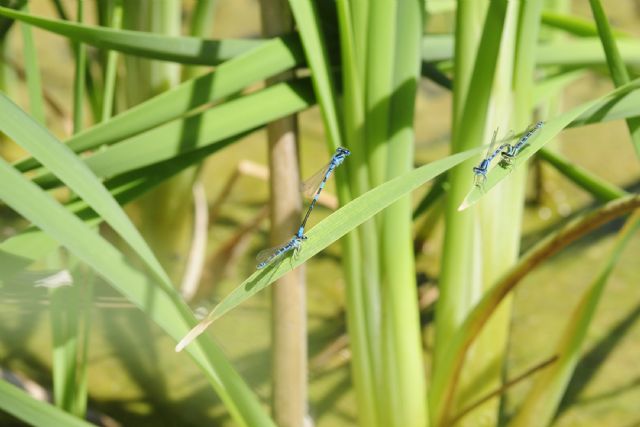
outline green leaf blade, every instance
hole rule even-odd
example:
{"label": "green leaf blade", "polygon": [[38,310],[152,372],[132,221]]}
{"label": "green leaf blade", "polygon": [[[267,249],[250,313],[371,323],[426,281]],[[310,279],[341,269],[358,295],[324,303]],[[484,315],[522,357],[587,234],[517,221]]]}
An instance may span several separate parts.
{"label": "green leaf blade", "polygon": [[[126,256],[34,184],[24,178],[1,158],[0,160],[0,177],[5,185],[0,186],[0,197],[5,203],[66,247],[76,256],[91,267],[129,300],[140,308],[169,335],[178,341],[196,323],[189,309],[175,290],[153,277],[148,277],[133,267]],[[195,346],[189,348],[189,353],[200,366],[238,423],[247,426],[273,426],[272,421],[265,414],[259,402],[209,337],[202,337]]]}
{"label": "green leaf blade", "polygon": [[0,124],[1,130],[23,147],[55,174],[104,218],[107,223],[131,246],[145,263],[165,282],[166,286],[171,286],[171,282],[158,261],[138,231],[118,204],[102,184],[85,164],[70,149],[60,142],[43,127],[33,120],[8,98],[0,93],[0,114],[4,119]]}
{"label": "green leaf blade", "polygon": [[[525,162],[565,128],[575,124],[586,123],[591,121],[596,122],[606,116],[618,104],[627,99],[622,109],[632,105],[638,106],[635,101],[639,99],[640,79],[637,79],[595,100],[582,104],[567,112],[546,122],[543,127],[534,134],[523,149],[514,160],[511,167],[496,166],[488,172],[486,182],[482,188],[475,187],[471,189],[458,209],[463,210],[474,204],[510,174],[510,170]],[[614,114],[619,113],[619,109]]]}
{"label": "green leaf blade", "polygon": [[57,34],[97,47],[149,58],[196,65],[216,65],[255,48],[263,44],[264,40],[233,39],[225,40],[208,40],[191,37],[170,37],[137,31],[117,30],[102,27],[83,25],[65,21],[58,21],[37,17],[29,14],[17,12],[11,9],[0,7],[0,15],[21,21]]}
{"label": "green leaf blade", "polygon": [[71,415],[54,406],[42,401],[37,400],[17,387],[4,380],[0,380],[0,394],[3,396],[0,400],[0,409],[9,413],[32,426],[47,427],[54,425],[74,427],[91,427],[93,424]]}
{"label": "green leaf blade", "polygon": [[181,340],[176,349],[179,350],[185,347],[205,330],[208,325],[254,295],[267,287],[285,274],[303,263],[388,206],[426,182],[466,160],[480,152],[480,148],[470,150],[455,154],[421,167],[381,185],[362,195],[335,212],[307,233],[308,239],[302,246],[298,256],[290,260],[286,258],[282,261],[257,271],[237,287],[218,304],[200,324]]}

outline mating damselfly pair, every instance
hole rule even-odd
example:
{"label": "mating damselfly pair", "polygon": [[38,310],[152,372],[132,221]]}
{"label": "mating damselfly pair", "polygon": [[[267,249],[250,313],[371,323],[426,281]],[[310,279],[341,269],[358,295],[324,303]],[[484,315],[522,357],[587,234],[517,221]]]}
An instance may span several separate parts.
{"label": "mating damselfly pair", "polygon": [[275,248],[267,249],[259,253],[257,257],[258,262],[257,269],[261,269],[265,267],[276,260],[281,258],[290,251],[294,251],[294,256],[300,250],[302,242],[308,238],[304,234],[304,230],[308,219],[317,202],[320,195],[325,186],[327,181],[335,169],[340,166],[346,157],[350,155],[350,151],[345,148],[339,147],[330,160],[328,164],[306,181],[303,187],[303,192],[310,190],[316,189],[308,209],[297,231],[289,241],[282,245]]}
{"label": "mating damselfly pair", "polygon": [[514,159],[523,148],[532,135],[544,125],[544,121],[539,121],[524,134],[520,137],[516,143],[512,145],[508,142],[504,142],[494,150],[495,146],[498,141],[496,141],[498,129],[495,130],[485,158],[481,161],[479,165],[473,168],[474,176],[474,182],[475,186],[482,188],[486,180],[486,176],[492,160],[500,154],[503,160],[507,165],[511,165]]}

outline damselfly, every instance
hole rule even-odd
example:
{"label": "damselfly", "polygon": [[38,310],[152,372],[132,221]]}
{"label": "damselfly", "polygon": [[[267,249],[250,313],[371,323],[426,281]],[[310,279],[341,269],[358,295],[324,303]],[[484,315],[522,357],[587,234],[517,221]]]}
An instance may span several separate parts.
{"label": "damselfly", "polygon": [[473,167],[474,177],[474,185],[478,187],[482,187],[486,181],[486,176],[487,172],[492,160],[504,149],[510,145],[507,143],[501,144],[496,150],[492,149],[495,147],[498,130],[497,128],[494,132],[493,136],[485,157],[477,167]]}
{"label": "damselfly", "polygon": [[513,160],[526,144],[530,137],[545,124],[543,121],[539,121],[525,134],[521,137],[515,145],[507,144],[507,148],[500,153],[503,159],[508,165],[512,164]]}
{"label": "damselfly", "polygon": [[300,249],[303,241],[308,239],[304,234],[304,230],[307,221],[328,179],[336,168],[339,166],[350,153],[349,149],[339,147],[334,154],[328,164],[315,174],[303,184],[303,192],[307,193],[316,189],[311,203],[298,230],[291,240],[284,244],[275,248],[267,249],[260,252],[257,257],[258,262],[257,269],[261,269],[265,267],[275,260],[280,258],[290,251],[294,251],[294,257]]}
{"label": "damselfly", "polygon": [[280,258],[292,250],[295,256],[300,249],[303,241],[308,239],[305,235],[296,235],[292,239],[285,244],[274,248],[266,249],[258,253],[257,258],[258,263],[256,267],[257,269],[261,269],[265,267],[275,260]]}
{"label": "damselfly", "polygon": [[328,179],[336,168],[342,164],[345,158],[351,154],[350,150],[339,146],[334,154],[328,164],[307,180],[305,182],[302,189],[305,194],[311,193],[316,189],[309,207],[295,236],[303,236],[305,227],[312,210],[313,210],[321,193],[325,186]]}

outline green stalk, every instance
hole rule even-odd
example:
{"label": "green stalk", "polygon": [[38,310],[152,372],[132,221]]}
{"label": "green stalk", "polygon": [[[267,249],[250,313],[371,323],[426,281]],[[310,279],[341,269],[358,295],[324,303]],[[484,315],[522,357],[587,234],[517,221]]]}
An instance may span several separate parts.
{"label": "green stalk", "polygon": [[379,185],[386,180],[387,158],[387,139],[389,132],[389,112],[393,82],[393,73],[396,24],[396,2],[392,0],[382,0],[370,3],[367,43],[365,94],[366,134],[365,147],[371,187]]}
{"label": "green stalk", "polygon": [[[550,67],[543,70],[541,78],[542,83],[538,85],[535,91],[535,98],[534,102],[537,106],[540,117],[554,117],[561,114],[563,109],[563,90],[572,80],[571,76],[578,76],[587,70],[578,70],[568,71],[560,67]],[[541,26],[539,44],[566,41],[569,35],[557,30],[545,20],[546,13],[551,13],[557,15],[570,13],[570,0],[552,0],[546,4],[545,10],[541,14]],[[535,201],[539,203],[543,202],[546,182],[544,176],[546,169],[538,162],[536,170]],[[548,145],[539,152],[541,159],[549,152],[549,157],[560,158],[558,147],[561,138],[557,138],[556,143]],[[545,86],[549,89],[549,96],[544,96]],[[591,23],[587,24],[596,32],[595,26]],[[562,16],[559,23],[562,25]],[[572,176],[567,178],[573,180]]]}
{"label": "green stalk", "polygon": [[[462,118],[463,112],[467,98],[479,41],[482,33],[483,18],[486,12],[487,2],[488,1],[463,2],[458,5],[456,13],[455,55],[454,72],[456,84],[453,94],[453,120],[458,120]],[[453,122],[453,130],[458,129],[459,123]]]}
{"label": "green stalk", "polygon": [[[445,235],[440,282],[440,294],[436,315],[433,375],[429,398],[431,420],[437,427],[446,422],[446,416],[450,407],[452,396],[447,393],[447,383],[450,379],[440,373],[446,372],[445,366],[450,363],[451,355],[446,353],[448,340],[456,332],[473,303],[473,295],[477,295],[482,283],[477,275],[480,259],[477,255],[474,236],[474,217],[472,212],[459,212],[458,207],[472,184],[471,168],[476,159],[464,163],[449,172],[451,188],[447,196],[445,215]],[[467,75],[471,77],[466,96],[457,95],[458,85],[454,86],[454,116],[452,122],[462,124],[452,129],[452,143],[454,151],[460,151],[481,144],[484,139],[486,118],[497,59],[500,47],[507,1],[490,1],[484,24],[484,30],[474,59],[456,57],[456,74]],[[462,43],[466,46],[475,35],[467,32],[465,28],[456,26],[456,43]],[[470,7],[476,7],[474,2],[461,2],[458,6],[458,13],[467,16]],[[473,70],[465,69],[473,63]]]}
{"label": "green stalk", "polygon": [[[478,263],[477,267],[480,280],[472,298],[476,300],[487,291],[491,284],[517,260],[522,206],[520,196],[524,181],[524,169],[519,169],[513,173],[509,180],[485,196],[475,211],[477,223],[472,234],[478,238],[474,245],[477,249],[474,258]],[[526,5],[516,2],[509,2],[505,20],[496,75],[491,97],[491,110],[496,118],[490,121],[489,132],[493,129],[525,128],[519,124],[513,125],[517,118],[512,117],[512,110],[528,110],[531,103],[527,89],[532,87],[532,70],[527,73],[526,64],[518,63],[518,51],[520,44],[530,41],[535,46],[537,31],[529,25],[539,17],[527,9],[537,2],[530,2]],[[445,414],[445,419],[491,391],[501,386],[503,369],[507,345],[511,311],[510,299],[506,299],[491,320],[480,333],[466,360],[461,374],[459,391],[452,395],[454,409]],[[481,420],[488,425],[498,424],[500,399],[498,395],[483,403],[459,423],[464,426],[474,426]],[[515,95],[518,85],[511,83],[519,71],[530,79],[525,91]],[[523,38],[522,33],[533,34],[529,39]]]}
{"label": "green stalk", "polygon": [[[141,214],[140,222],[143,234],[154,250],[164,268],[169,274],[173,282],[180,282],[184,269],[184,264],[174,255],[187,252],[190,243],[192,219],[191,210],[191,191],[195,170],[191,169],[172,178],[142,198],[138,203]],[[144,59],[127,55],[125,59],[126,69],[126,83],[122,88],[126,93],[127,105],[133,106],[171,88],[179,83],[180,71],[178,64]],[[142,30],[175,36],[179,35],[180,25],[181,2],[177,0],[166,0],[159,2],[123,2],[124,29]],[[194,132],[198,132],[199,123],[196,119],[192,124]]]}
{"label": "green stalk", "polygon": [[[79,417],[84,417],[86,412],[87,398],[87,361],[91,304],[82,304],[81,294],[92,295],[92,285],[88,283],[80,283],[77,279],[77,269],[73,269],[74,284],[70,287],[53,289],[51,293],[51,317],[53,352],[53,370],[54,398],[57,406]],[[74,88],[73,117],[74,133],[79,132],[82,127],[84,88],[84,73],[86,57],[85,50],[82,44],[77,44],[75,48],[76,58]],[[83,19],[83,0],[77,0],[77,18],[80,23]],[[63,262],[55,262],[55,268],[68,264]]]}
{"label": "green stalk", "polygon": [[[376,426],[381,419],[376,412],[380,410],[379,403],[375,396],[380,390],[376,382],[379,377],[379,347],[373,343],[379,340],[379,293],[377,268],[377,243],[368,241],[376,235],[365,226],[358,228],[357,233],[349,233],[344,241],[344,251],[343,266],[347,273],[347,296],[349,331],[354,334],[356,344],[354,356],[359,359],[353,362],[356,386],[361,385],[358,390],[359,416],[369,425]],[[320,107],[329,145],[333,149],[343,144],[343,131],[337,104],[335,87],[328,60],[327,47],[322,38],[317,13],[312,3],[299,0],[289,0],[300,33],[308,64],[312,71],[313,84]],[[344,179],[345,171],[351,178],[351,182],[358,182],[362,176],[361,165],[355,161],[352,167],[349,160],[345,166],[336,172],[337,191],[341,204],[347,203],[358,188],[348,188]],[[346,115],[354,119],[351,129],[356,129],[361,104],[358,96],[364,89],[355,81],[364,83],[362,71],[365,65],[345,75],[345,86],[351,88],[355,103],[353,112]],[[355,2],[353,10],[339,5],[339,16],[343,17],[340,24],[343,30],[353,22],[363,26],[367,19],[363,16],[353,16],[353,21],[346,22],[346,18],[354,9],[361,13],[368,7],[362,2]],[[351,33],[342,33],[343,41],[348,36],[356,47],[365,47],[357,44],[363,40],[357,28]],[[347,139],[347,145],[355,154],[358,150],[363,151],[364,146],[351,145],[361,141],[352,141]]]}
{"label": "green stalk", "polygon": [[[31,26],[26,24],[21,24],[23,40],[25,71],[29,98],[30,110],[32,116],[41,124],[45,124],[46,118],[42,92],[43,94],[39,66]],[[28,6],[26,3],[22,10],[28,13]]]}
{"label": "green stalk", "polygon": [[[93,280],[89,279],[87,274],[84,283],[78,283],[75,287],[78,318],[71,317],[69,322],[78,322],[75,331],[77,346],[74,356],[76,374],[73,394],[72,413],[80,417],[86,417],[88,385],[88,353],[90,336],[93,289]],[[85,90],[87,81],[86,77],[88,72],[86,50],[86,46],[81,43],[76,43],[76,71],[74,83],[74,112],[73,121],[75,134],[81,131],[83,126]],[[77,21],[82,24],[84,20],[84,0],[77,0]],[[76,268],[77,277],[79,268]]]}
{"label": "green stalk", "polygon": [[[496,118],[492,127],[524,129],[529,125],[532,102],[535,57],[523,53],[534,51],[537,40],[541,2],[509,2],[504,27],[497,72],[492,96],[492,103]],[[474,259],[480,262],[477,268],[481,271],[481,283],[473,300],[477,301],[504,272],[517,261],[518,255],[526,169],[521,167],[514,171],[507,181],[483,198],[477,209],[478,227],[473,234],[481,238],[475,245],[479,248]],[[461,375],[459,392],[453,396],[458,410],[466,406],[502,384],[503,367],[505,360],[511,314],[511,298],[506,298],[492,318],[479,334],[467,358]],[[474,426],[481,420],[490,425],[498,423],[500,402],[499,396],[494,396],[462,420],[461,425]]]}
{"label": "green stalk", "polygon": [[546,148],[543,148],[537,152],[539,157],[547,162],[559,171],[565,177],[569,179],[577,185],[601,201],[610,201],[630,194],[617,186],[597,176],[585,169],[573,163],[561,155]]}
{"label": "green stalk", "polygon": [[[362,224],[357,231],[359,252],[357,257],[352,260],[354,268],[360,268],[359,277],[360,281],[348,284],[355,288],[348,295],[359,295],[360,300],[356,301],[355,297],[348,300],[349,311],[357,313],[349,324],[350,335],[357,336],[363,333],[362,342],[366,346],[361,353],[354,354],[354,376],[363,378],[362,386],[356,381],[357,394],[360,405],[360,420],[363,425],[383,425],[383,374],[381,356],[381,302],[379,252],[379,240],[375,218]],[[371,188],[365,129],[369,119],[366,115],[366,100],[369,95],[365,87],[367,80],[366,65],[365,61],[368,60],[366,31],[369,27],[368,16],[371,7],[365,2],[352,2],[352,9],[343,4],[340,13],[342,30],[343,62],[343,79],[345,87],[344,107],[345,111],[345,131],[353,153],[350,160],[355,172],[350,178],[354,196],[363,194]],[[391,70],[390,64],[383,65]]]}
{"label": "green stalk", "polygon": [[[217,0],[197,0],[192,13],[192,19],[189,34],[190,36],[195,37],[205,38],[210,35],[213,29],[213,25]],[[188,80],[197,77],[200,73],[200,67],[194,66],[186,66],[183,70],[183,80]]]}
{"label": "green stalk", "polygon": [[[509,122],[517,129],[524,129],[530,122],[530,110],[532,106],[535,58],[529,53],[535,49],[539,27],[539,18],[542,2],[509,3],[501,53],[493,100],[497,116],[501,118],[499,125],[509,127]],[[480,223],[479,234],[482,239],[479,243],[481,249],[473,259],[481,260],[482,288],[478,294],[484,294],[492,283],[517,261],[524,191],[525,168],[519,168],[505,183],[482,200],[479,206]],[[479,334],[466,362],[461,378],[461,389],[456,397],[451,388],[445,400],[444,421],[450,416],[448,400],[457,398],[456,404],[460,408],[501,384],[502,371],[507,343],[511,308],[510,299],[506,299],[491,320]],[[475,410],[463,420],[463,425],[474,426],[480,419],[492,425],[498,422],[499,400],[497,396]],[[515,106],[514,117],[509,120],[510,113]]]}
{"label": "green stalk", "polygon": [[213,29],[213,21],[215,9],[218,0],[197,0],[192,15],[192,22],[189,34],[192,36],[201,37],[205,38]]}
{"label": "green stalk", "polygon": [[[416,298],[415,268],[413,248],[412,211],[411,196],[405,196],[382,213],[381,246],[380,250],[383,275],[381,280],[382,340],[382,361],[385,399],[381,402],[385,411],[385,425],[390,426],[422,427],[427,425],[426,384],[422,351],[419,316]],[[423,28],[423,3],[417,0],[396,3],[396,28],[392,27],[395,37],[392,55],[386,59],[386,64],[394,66],[390,96],[387,135],[386,139],[385,179],[392,179],[413,170],[414,154],[414,135],[413,128],[414,108],[420,68],[421,39]],[[376,121],[376,115],[369,114],[368,119]],[[375,57],[369,52],[370,58]]]}
{"label": "green stalk", "polygon": [[348,8],[344,11],[350,15],[350,20],[349,24],[352,29],[351,35],[353,47],[353,56],[349,58],[354,64],[358,79],[363,85],[366,78],[367,50],[367,41],[369,24],[370,6],[370,1],[366,0],[352,0],[347,3]]}
{"label": "green stalk", "polygon": [[[117,74],[118,52],[114,50],[108,50],[105,69],[104,86],[102,110],[101,122],[105,122],[113,116],[113,104],[115,97],[115,89]],[[112,12],[110,23],[110,28],[119,29],[122,27],[122,0],[116,0]]]}
{"label": "green stalk", "polygon": [[[615,87],[619,87],[629,82],[630,78],[624,62],[617,47],[616,41],[609,25],[607,17],[599,0],[590,0],[591,9],[598,28],[598,33],[604,49],[611,77]],[[637,155],[640,159],[640,118],[636,117],[626,119],[627,126]]]}
{"label": "green stalk", "polygon": [[[7,33],[3,33],[5,34],[0,34],[0,90],[8,94],[10,93],[8,89],[11,85],[9,83],[11,79],[11,69],[7,61],[7,48],[8,44]],[[6,156],[6,137],[4,134],[0,134],[0,153],[4,156]]]}
{"label": "green stalk", "polygon": [[[387,142],[389,131],[389,112],[393,85],[396,21],[396,1],[384,0],[370,3],[365,7],[358,7],[357,13],[366,13],[365,17],[353,15],[355,34],[366,29],[366,36],[363,40],[364,55],[356,56],[356,61],[363,60],[361,75],[361,89],[363,106],[362,143],[359,148],[362,152],[362,162],[355,166],[366,175],[360,178],[359,184],[369,189],[377,186],[386,181],[387,169]],[[377,216],[363,224],[359,231],[361,252],[363,285],[366,289],[366,316],[374,381],[376,389],[376,415],[379,425],[394,425],[393,415],[401,417],[400,413],[396,412],[398,405],[392,401],[401,397],[392,395],[397,388],[393,386],[393,369],[388,367],[393,363],[390,355],[391,337],[383,331],[384,298],[381,287],[383,278],[381,253],[383,249],[381,235],[382,216]]]}
{"label": "green stalk", "polygon": [[85,285],[79,289],[79,297],[78,299],[81,317],[78,318],[81,328],[79,332],[80,343],[80,347],[77,359],[77,376],[74,406],[74,413],[82,417],[86,416],[88,391],[89,344],[91,335],[92,315],[95,276],[92,271],[86,268],[79,269],[85,273],[80,275]]}
{"label": "green stalk", "polygon": [[[16,87],[18,87],[18,80],[14,71],[12,64],[10,49],[11,44],[10,35],[10,30],[16,21],[8,18],[2,18],[0,21],[0,91],[8,95],[14,93]],[[7,144],[8,139],[5,134],[0,132],[0,153],[4,158],[14,160],[24,154],[15,144],[11,143]],[[21,0],[15,3],[15,7],[22,7],[26,4],[26,0]]]}
{"label": "green stalk", "polygon": [[[74,413],[76,397],[76,377],[79,371],[76,357],[78,349],[78,299],[79,285],[76,284],[70,287],[63,287],[52,291],[50,295],[51,301],[51,318],[53,353],[52,359],[54,400],[56,406],[72,414],[82,416]],[[52,267],[59,268],[61,263],[55,262]]]}
{"label": "green stalk", "polygon": [[[553,29],[559,29],[571,34],[582,37],[590,37],[599,35],[597,27],[593,22],[586,19],[568,14],[569,11],[568,2],[564,1],[555,1],[553,5],[546,5],[545,10],[541,15],[543,24]],[[613,34],[618,37],[629,37],[629,34],[620,30],[612,29]]]}
{"label": "green stalk", "polygon": [[[378,426],[377,398],[376,397],[379,361],[376,344],[379,340],[377,333],[379,322],[379,289],[376,284],[378,276],[373,268],[364,269],[364,265],[377,265],[377,257],[367,258],[368,248],[376,248],[375,242],[368,241],[375,237],[375,225],[373,221],[367,221],[353,233],[349,233],[349,242],[345,247],[345,268],[347,276],[347,322],[351,346],[352,358],[351,366],[358,409],[359,420],[362,425]],[[363,61],[365,49],[357,50],[356,41],[364,35],[354,29],[358,23],[367,25],[360,14],[367,2],[339,0],[337,4],[342,58],[344,127],[345,139],[352,150],[349,162],[351,171],[350,184],[354,197],[365,193],[369,187],[369,180],[363,151],[364,145],[364,75],[357,60],[359,52]],[[354,23],[351,5],[360,19]],[[368,259],[373,259],[373,263],[364,262]]]}
{"label": "green stalk", "polygon": [[[85,61],[85,66],[83,71],[84,75],[85,88],[87,89],[87,94],[92,113],[95,121],[98,121],[100,114],[100,106],[98,89],[92,77],[90,67],[87,61]],[[67,21],[69,20],[68,16],[60,0],[53,0],[54,6],[58,15],[62,20]],[[77,55],[76,50],[81,44],[70,41],[70,48],[74,55]],[[76,70],[77,75],[78,70]]]}
{"label": "green stalk", "polygon": [[[86,65],[86,46],[82,43],[75,43],[75,55],[76,59],[75,68],[74,89],[73,110],[73,134],[77,133],[81,131],[83,126],[84,106],[85,71]],[[82,23],[83,17],[84,0],[77,0],[77,16],[78,22]]]}

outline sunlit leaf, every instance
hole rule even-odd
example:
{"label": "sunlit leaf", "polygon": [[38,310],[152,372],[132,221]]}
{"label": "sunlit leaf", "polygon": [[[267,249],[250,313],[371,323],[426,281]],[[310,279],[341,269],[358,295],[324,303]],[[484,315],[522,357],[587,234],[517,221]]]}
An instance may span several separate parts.
{"label": "sunlit leaf", "polygon": [[617,89],[595,100],[582,104],[559,116],[546,121],[543,127],[532,136],[525,147],[518,155],[511,166],[507,166],[499,164],[489,171],[486,181],[482,187],[476,187],[470,182],[470,191],[464,200],[459,209],[463,210],[477,202],[485,194],[509,175],[512,169],[525,162],[541,148],[565,128],[570,126],[589,122],[602,121],[606,117],[614,116],[629,108],[637,110],[640,105],[640,79],[636,79],[628,84]]}
{"label": "sunlit leaf", "polygon": [[211,323],[275,281],[294,268],[303,263],[382,210],[421,185],[462,162],[480,152],[482,148],[477,148],[450,156],[421,167],[411,172],[387,182],[373,189],[354,200],[335,212],[307,233],[308,240],[304,242],[298,256],[294,258],[286,258],[261,270],[257,271],[222,300],[200,324],[181,340],[176,349],[179,351],[191,342],[207,328]]}
{"label": "sunlit leaf", "polygon": [[38,400],[28,394],[5,380],[0,380],[0,393],[3,397],[0,400],[0,409],[5,412],[9,413],[32,426],[45,427],[49,427],[53,425],[75,427],[90,427],[94,425],[81,419],[71,415],[56,407],[46,402]]}
{"label": "sunlit leaf", "polygon": [[157,34],[136,31],[118,30],[103,27],[83,25],[67,21],[52,20],[0,7],[0,16],[12,18],[84,43],[101,48],[110,49],[139,56],[197,65],[215,65],[253,49],[264,43],[264,40],[234,39],[222,40],[208,40],[191,37],[168,37]]}
{"label": "sunlit leaf", "polygon": [[577,364],[580,358],[588,330],[591,324],[598,304],[602,296],[607,281],[623,250],[640,227],[640,214],[636,213],[629,218],[625,226],[620,232],[613,249],[603,265],[598,275],[589,287],[571,316],[556,346],[550,353],[560,355],[559,359],[552,366],[541,373],[537,378],[516,415],[509,425],[511,427],[532,427],[550,424]]}
{"label": "sunlit leaf", "polygon": [[[0,198],[10,207],[62,244],[79,259],[86,263],[130,301],[141,309],[170,336],[177,340],[188,332],[196,322],[191,312],[175,289],[169,288],[156,277],[150,277],[133,266],[128,258],[105,239],[34,184],[26,179],[0,157],[0,178],[4,184],[0,188]],[[189,348],[189,353],[200,367],[234,417],[241,424],[249,426],[273,426],[272,421],[265,413],[258,400],[214,343],[209,337],[202,337],[195,345]]]}

